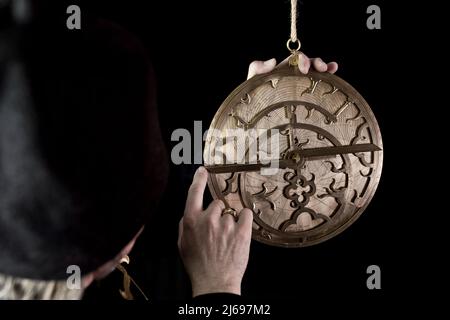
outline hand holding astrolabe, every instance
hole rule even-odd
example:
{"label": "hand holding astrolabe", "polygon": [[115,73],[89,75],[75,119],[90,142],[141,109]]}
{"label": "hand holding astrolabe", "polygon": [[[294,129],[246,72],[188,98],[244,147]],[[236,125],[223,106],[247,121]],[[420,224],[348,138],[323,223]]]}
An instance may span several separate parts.
{"label": "hand holding astrolabe", "polygon": [[[179,224],[179,234],[178,245],[180,253],[192,283],[193,296],[216,292],[223,292],[241,294],[241,283],[248,261],[252,231],[253,212],[249,209],[242,209],[237,220],[230,214],[224,214],[225,204],[222,200],[216,199],[204,210],[203,205],[203,195],[209,174],[201,167],[196,173],[189,191],[184,215]],[[305,65],[299,65],[299,70],[308,73],[311,64],[316,70],[332,72],[337,71],[337,64],[333,62],[327,65],[319,58],[310,60],[305,57]],[[274,58],[265,62],[255,61],[249,67],[249,78],[259,74],[270,72],[274,69],[276,63]]]}
{"label": "hand holding astrolabe", "polygon": [[[238,86],[223,102],[213,119],[205,141],[204,158],[205,168],[198,169],[189,192],[184,216],[180,222],[178,247],[191,281],[194,296],[214,292],[226,292],[240,294],[240,286],[248,261],[251,237],[266,244],[288,247],[301,247],[320,243],[343,231],[357,219],[372,199],[380,178],[383,158],[381,134],[376,120],[368,104],[354,88],[334,74],[338,66],[334,62],[326,64],[320,59],[308,59],[300,50],[301,44],[296,35],[297,0],[291,0],[291,36],[286,45],[292,54],[277,67],[274,59],[263,62],[253,62],[250,66],[247,81]],[[202,203],[206,181],[215,200],[204,210]]]}
{"label": "hand holding astrolabe", "polygon": [[[293,49],[293,55],[274,69],[276,61],[256,62],[250,66],[249,79],[234,90],[222,104],[212,122],[206,139],[204,156],[205,166],[209,172],[209,187],[214,197],[223,201],[227,211],[237,215],[244,207],[253,210],[253,238],[267,244],[289,247],[309,246],[327,240],[345,229],[358,218],[371,200],[379,181],[382,165],[382,141],[377,122],[369,106],[356,90],[343,80],[331,74],[337,70],[337,63],[326,64],[320,59],[309,59],[303,54]],[[260,160],[271,153],[271,159],[276,161],[277,170],[269,173],[263,169],[273,168],[273,160],[269,163]],[[308,71],[311,64],[317,71]]]}

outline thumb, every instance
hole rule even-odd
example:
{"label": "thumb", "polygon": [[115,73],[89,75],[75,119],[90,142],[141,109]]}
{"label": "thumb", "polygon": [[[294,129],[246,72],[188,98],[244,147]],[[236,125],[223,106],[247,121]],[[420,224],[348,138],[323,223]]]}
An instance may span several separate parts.
{"label": "thumb", "polygon": [[249,79],[256,75],[266,73],[271,71],[275,68],[276,64],[276,60],[277,59],[273,58],[272,59],[265,61],[253,61],[250,65],[249,67],[247,79]]}

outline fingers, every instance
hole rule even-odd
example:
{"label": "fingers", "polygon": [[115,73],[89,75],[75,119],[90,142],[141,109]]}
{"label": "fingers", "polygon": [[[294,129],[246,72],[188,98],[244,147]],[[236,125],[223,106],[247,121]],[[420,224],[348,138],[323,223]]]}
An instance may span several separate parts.
{"label": "fingers", "polygon": [[221,215],[222,210],[225,209],[225,205],[223,201],[219,199],[216,199],[211,202],[206,211],[213,213],[220,213]]}
{"label": "fingers", "polygon": [[271,71],[275,68],[276,64],[276,59],[272,58],[272,59],[265,61],[253,61],[250,65],[249,67],[247,79],[249,79],[256,75],[270,72]]}
{"label": "fingers", "polygon": [[327,71],[332,74],[334,74],[338,69],[338,64],[335,62],[331,62],[327,64]]}
{"label": "fingers", "polygon": [[[328,72],[332,74],[334,74],[338,69],[338,64],[335,62],[325,63],[320,57],[314,58],[309,58],[303,53],[302,52],[299,58],[299,63],[298,67],[300,71],[304,74],[308,73],[311,66],[317,71],[320,72]],[[280,66],[284,65],[288,63],[290,57],[288,57],[282,61],[279,65]]]}
{"label": "fingers", "polygon": [[229,226],[234,226],[236,223],[235,217],[231,214],[223,214],[221,218],[221,222],[224,223]]}
{"label": "fingers", "polygon": [[225,214],[221,217],[220,221],[222,228],[222,232],[223,230],[224,234],[230,234],[230,233],[235,231],[236,229],[236,222],[234,217],[230,214]]}
{"label": "fingers", "polygon": [[249,208],[245,208],[239,213],[237,221],[234,216],[230,214],[224,214],[220,220],[223,227],[223,231],[226,233],[233,232],[237,232],[243,238],[250,239],[252,232],[253,213]]}
{"label": "fingers", "polygon": [[245,208],[240,212],[238,221],[237,223],[240,229],[244,229],[243,230],[251,233],[253,220],[253,213],[250,209],[246,208]]}
{"label": "fingers", "polygon": [[311,62],[309,58],[303,53],[301,53],[299,57],[299,62],[298,67],[300,71],[304,74],[307,74],[309,71],[311,64]]}
{"label": "fingers", "polygon": [[321,72],[327,72],[333,74],[338,71],[338,64],[335,62],[326,63],[319,57],[317,58],[308,59],[310,63],[308,67],[308,63],[306,60],[303,66],[300,62],[299,67],[300,71],[305,74],[309,71],[309,67],[312,64],[312,65],[316,71]]}
{"label": "fingers", "polygon": [[[311,64],[311,62],[309,58],[304,53],[300,52],[299,57],[299,62],[298,67],[300,71],[304,74],[307,74],[309,71]],[[280,63],[279,66],[282,66],[289,63],[290,56],[289,56]]]}
{"label": "fingers", "polygon": [[218,221],[220,219],[223,209],[225,209],[225,205],[222,200],[216,199],[217,200],[213,200],[208,207],[205,213],[211,218],[214,220]]}
{"label": "fingers", "polygon": [[321,58],[314,58],[310,60],[312,60],[312,63],[315,69],[320,72],[326,72],[328,69],[327,63],[326,65]]}
{"label": "fingers", "polygon": [[332,74],[334,74],[338,69],[338,64],[335,62],[331,62],[327,64],[323,62],[324,61],[320,58],[315,58],[310,60],[312,60],[312,63],[315,69],[320,72],[328,72]]}
{"label": "fingers", "polygon": [[203,209],[203,197],[205,188],[207,183],[208,173],[204,167],[199,167],[196,172],[193,178],[193,181],[189,189],[185,209],[185,216],[199,214]]}

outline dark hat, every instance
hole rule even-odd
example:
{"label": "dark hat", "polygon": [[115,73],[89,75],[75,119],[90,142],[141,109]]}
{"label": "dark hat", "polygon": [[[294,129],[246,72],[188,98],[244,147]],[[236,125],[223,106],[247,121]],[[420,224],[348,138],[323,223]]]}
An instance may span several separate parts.
{"label": "dark hat", "polygon": [[115,256],[135,235],[156,206],[165,186],[168,168],[166,155],[161,136],[155,104],[155,87],[152,68],[140,43],[128,33],[113,24],[97,20],[84,22],[82,30],[69,30],[48,20],[44,23],[38,19],[31,24],[2,26],[0,30],[0,273],[29,278],[60,279],[67,277],[66,270],[69,265],[78,265],[83,273],[88,273]]}

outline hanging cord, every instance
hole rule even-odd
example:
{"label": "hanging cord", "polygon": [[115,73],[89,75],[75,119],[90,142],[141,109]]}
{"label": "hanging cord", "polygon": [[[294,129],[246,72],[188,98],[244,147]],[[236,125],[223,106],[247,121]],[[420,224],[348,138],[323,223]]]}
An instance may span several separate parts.
{"label": "hanging cord", "polygon": [[291,0],[291,39],[290,37],[291,42],[297,42],[297,0]]}
{"label": "hanging cord", "polygon": [[[291,32],[290,39],[288,39],[287,43],[287,47],[290,52],[291,52],[291,56],[289,60],[289,64],[294,66],[298,65],[299,61],[299,51],[301,47],[301,43],[299,39],[297,37],[297,0],[291,0]],[[292,48],[292,47],[296,42],[297,44],[297,48]]]}

